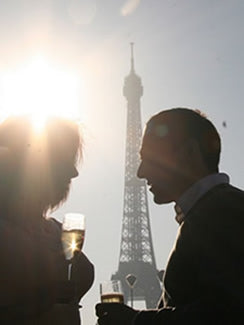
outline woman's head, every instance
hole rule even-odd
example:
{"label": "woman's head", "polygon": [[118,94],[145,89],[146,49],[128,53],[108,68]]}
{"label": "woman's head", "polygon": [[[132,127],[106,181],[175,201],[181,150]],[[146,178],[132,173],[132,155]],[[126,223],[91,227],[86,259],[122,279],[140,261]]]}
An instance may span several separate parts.
{"label": "woman's head", "polygon": [[0,176],[2,180],[1,193],[6,205],[18,201],[19,205],[22,204],[30,207],[30,210],[36,209],[43,213],[60,205],[67,197],[69,190],[71,179],[78,175],[76,167],[79,160],[82,156],[82,141],[78,124],[69,120],[55,117],[48,119],[44,127],[40,133],[36,131],[29,117],[12,117],[4,121],[0,126],[0,147],[5,156],[2,159],[0,154]]}

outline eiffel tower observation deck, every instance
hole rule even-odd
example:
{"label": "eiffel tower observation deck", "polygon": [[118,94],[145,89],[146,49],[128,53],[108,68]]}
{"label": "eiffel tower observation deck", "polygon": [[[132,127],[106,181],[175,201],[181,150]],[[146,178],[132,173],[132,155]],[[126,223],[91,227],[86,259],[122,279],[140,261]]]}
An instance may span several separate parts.
{"label": "eiffel tower observation deck", "polygon": [[126,304],[130,298],[130,289],[126,281],[126,275],[133,274],[137,280],[133,289],[133,299],[137,301],[143,301],[144,299],[147,308],[155,308],[160,297],[161,293],[160,283],[157,275],[158,271],[156,265],[153,247],[149,216],[146,184],[144,180],[140,180],[136,175],[140,160],[139,153],[142,135],[140,99],[143,94],[143,89],[140,78],[135,72],[134,66],[133,43],[131,43],[131,69],[129,74],[125,79],[123,93],[127,101],[127,128],[126,149],[125,170],[124,193],[124,202],[120,253],[118,271],[111,278],[121,280]]}

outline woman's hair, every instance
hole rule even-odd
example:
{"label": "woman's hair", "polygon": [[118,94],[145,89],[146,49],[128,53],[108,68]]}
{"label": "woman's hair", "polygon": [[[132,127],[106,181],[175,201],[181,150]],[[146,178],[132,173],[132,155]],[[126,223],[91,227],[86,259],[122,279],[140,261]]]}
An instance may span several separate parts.
{"label": "woman's hair", "polygon": [[52,210],[58,207],[67,197],[70,183],[69,170],[73,165],[74,168],[82,157],[82,139],[79,127],[76,122],[66,119],[55,117],[49,118],[40,132],[37,132],[33,125],[32,120],[27,116],[9,118],[0,124],[0,148],[4,153],[4,157],[0,158],[0,184],[1,205],[7,206],[12,204],[16,204],[24,211],[35,211],[44,215],[48,210]]}

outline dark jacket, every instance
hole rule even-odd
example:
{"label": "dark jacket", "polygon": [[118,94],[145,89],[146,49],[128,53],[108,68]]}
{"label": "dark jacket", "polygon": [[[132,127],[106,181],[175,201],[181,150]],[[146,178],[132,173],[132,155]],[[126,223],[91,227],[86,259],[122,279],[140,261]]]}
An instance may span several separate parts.
{"label": "dark jacket", "polygon": [[206,324],[208,319],[212,319],[214,313],[218,318],[222,317],[224,322],[232,312],[244,312],[244,196],[244,192],[228,184],[223,184],[215,187],[205,194],[193,207],[186,216],[185,221],[181,224],[177,238],[167,265],[164,277],[164,285],[163,304],[164,308],[152,311],[143,311],[138,314],[135,324],[139,325],[146,324],[177,324],[194,318],[200,324]]}
{"label": "dark jacket", "polygon": [[1,263],[0,272],[0,324],[80,324],[79,309],[79,300],[90,288],[94,279],[94,270],[93,266],[83,253],[78,253],[74,259],[71,282],[67,280],[67,276],[68,264],[64,257],[61,241],[61,224],[52,219],[48,220],[42,219],[37,223],[30,225],[29,223],[23,224],[17,219],[12,221],[1,217],[0,222],[0,259]]}

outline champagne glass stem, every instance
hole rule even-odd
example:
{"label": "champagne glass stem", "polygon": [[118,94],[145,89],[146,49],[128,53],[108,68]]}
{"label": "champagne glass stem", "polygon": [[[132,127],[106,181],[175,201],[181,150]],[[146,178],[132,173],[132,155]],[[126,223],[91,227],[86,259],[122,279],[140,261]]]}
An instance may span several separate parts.
{"label": "champagne glass stem", "polygon": [[72,263],[69,263],[68,266],[68,281],[72,280],[71,279]]}

